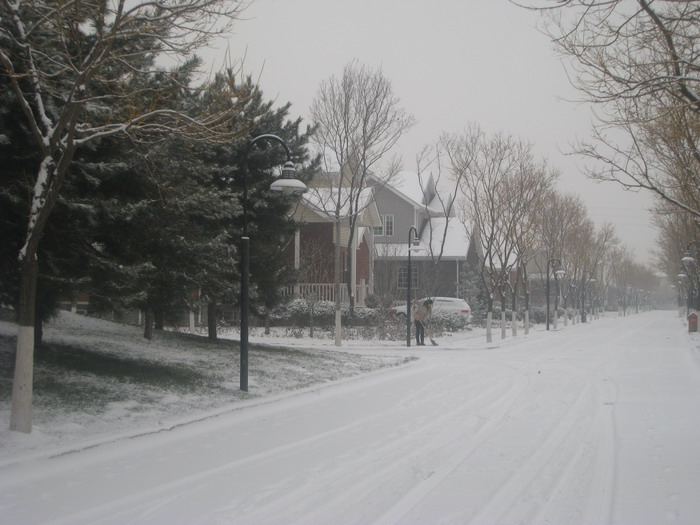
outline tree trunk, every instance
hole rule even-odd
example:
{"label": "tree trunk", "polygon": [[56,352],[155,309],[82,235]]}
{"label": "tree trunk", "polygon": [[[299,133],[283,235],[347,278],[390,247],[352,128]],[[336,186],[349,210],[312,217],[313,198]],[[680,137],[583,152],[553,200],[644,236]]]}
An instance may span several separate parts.
{"label": "tree trunk", "polygon": [[153,336],[154,314],[152,308],[148,308],[145,310],[144,331],[144,338],[150,340],[151,340]]}
{"label": "tree trunk", "polygon": [[501,290],[501,314],[500,318],[501,322],[501,339],[506,339],[506,304],[505,295]]}
{"label": "tree trunk", "polygon": [[266,308],[265,312],[264,321],[264,331],[265,335],[270,335],[271,317],[268,309]]}
{"label": "tree trunk", "polygon": [[210,300],[207,304],[207,314],[208,336],[209,341],[217,341],[217,306],[215,302]]}
{"label": "tree trunk", "polygon": [[38,263],[33,255],[26,258],[22,263],[20,271],[20,294],[19,301],[17,347],[11,406],[10,430],[28,433],[32,431],[33,366],[34,356],[34,324],[36,304],[36,292],[38,273]]}
{"label": "tree trunk", "polygon": [[490,309],[487,313],[486,330],[486,337],[487,343],[491,343],[492,341],[492,315],[493,315],[491,310]]}
{"label": "tree trunk", "polygon": [[312,338],[314,337],[314,333],[315,313],[315,306],[314,302],[309,303],[310,324],[309,337]]}
{"label": "tree trunk", "polygon": [[341,229],[339,220],[336,220],[335,226],[336,234],[335,279],[334,285],[335,289],[335,346],[341,347],[341,336],[342,324],[341,309],[340,292],[341,270],[341,261],[340,238]]}
{"label": "tree trunk", "polygon": [[529,311],[526,307],[524,314],[524,334],[527,335],[529,334],[530,319],[529,318]]}
{"label": "tree trunk", "polygon": [[354,315],[355,297],[355,289],[352,277],[353,273],[353,258],[351,252],[353,248],[348,248],[348,253],[346,254],[348,271],[346,277],[346,287],[348,295],[349,308],[351,319]]}

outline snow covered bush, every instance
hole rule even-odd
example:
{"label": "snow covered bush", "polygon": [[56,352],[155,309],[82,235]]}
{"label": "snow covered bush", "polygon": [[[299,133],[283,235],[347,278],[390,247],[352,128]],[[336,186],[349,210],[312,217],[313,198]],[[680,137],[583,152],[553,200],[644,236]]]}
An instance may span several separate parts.
{"label": "snow covered bush", "polygon": [[455,332],[466,328],[467,324],[464,316],[457,312],[442,312],[436,311],[431,316],[431,327],[449,332]]}

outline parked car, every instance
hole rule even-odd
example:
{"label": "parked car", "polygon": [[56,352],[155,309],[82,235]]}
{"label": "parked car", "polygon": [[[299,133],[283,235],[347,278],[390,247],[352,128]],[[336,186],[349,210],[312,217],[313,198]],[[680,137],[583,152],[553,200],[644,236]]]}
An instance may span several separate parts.
{"label": "parked car", "polygon": [[[468,303],[463,299],[451,297],[432,297],[433,302],[432,313],[458,313],[463,316],[467,325],[471,320],[471,309]],[[422,302],[430,298],[427,297],[419,300]]]}
{"label": "parked car", "polygon": [[[449,297],[424,297],[418,301],[423,302],[429,299],[433,299],[433,304],[432,311],[435,313],[459,313],[464,317],[466,325],[471,322],[471,309],[468,303],[464,299]],[[406,320],[405,306],[396,310],[396,317],[401,320]]]}

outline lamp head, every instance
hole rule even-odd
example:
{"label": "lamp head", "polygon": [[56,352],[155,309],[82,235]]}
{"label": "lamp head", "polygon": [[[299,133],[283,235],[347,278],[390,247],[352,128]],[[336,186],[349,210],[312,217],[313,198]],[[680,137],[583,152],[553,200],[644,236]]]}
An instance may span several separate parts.
{"label": "lamp head", "polygon": [[695,262],[695,260],[690,251],[686,251],[684,257],[681,259],[683,264],[690,264],[694,262]]}
{"label": "lamp head", "polygon": [[296,170],[293,163],[289,160],[284,165],[281,176],[271,184],[270,189],[276,191],[281,191],[286,193],[301,194],[308,190],[307,186],[301,181],[296,178]]}

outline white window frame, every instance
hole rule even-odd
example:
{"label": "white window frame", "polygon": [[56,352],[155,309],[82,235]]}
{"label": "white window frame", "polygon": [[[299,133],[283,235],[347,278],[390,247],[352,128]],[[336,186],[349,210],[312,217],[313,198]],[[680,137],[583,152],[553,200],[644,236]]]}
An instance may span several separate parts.
{"label": "white window frame", "polygon": [[394,214],[388,214],[384,216],[383,224],[384,236],[394,236]]}
{"label": "white window frame", "polygon": [[[401,290],[407,289],[407,280],[408,266],[402,266],[398,268],[397,279],[397,288]],[[418,289],[418,272],[416,267],[412,267],[411,276],[411,287],[414,291]]]}

